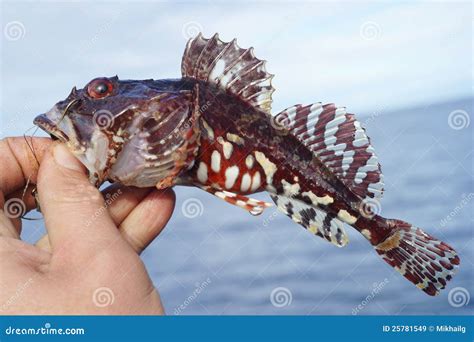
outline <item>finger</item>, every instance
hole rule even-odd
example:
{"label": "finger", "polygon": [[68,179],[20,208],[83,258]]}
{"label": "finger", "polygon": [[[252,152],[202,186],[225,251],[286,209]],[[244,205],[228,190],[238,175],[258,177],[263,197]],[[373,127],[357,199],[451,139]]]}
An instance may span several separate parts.
{"label": "finger", "polygon": [[127,187],[119,184],[115,184],[108,187],[102,192],[110,215],[115,224],[119,226],[122,222],[143,199],[151,192],[152,188],[143,188]]}
{"label": "finger", "polygon": [[36,183],[37,178],[38,166],[37,159],[40,163],[46,151],[53,141],[48,138],[38,138],[26,137],[28,143],[24,137],[11,137],[0,140],[0,164],[2,168],[2,172],[0,176],[0,188],[6,196],[12,192],[25,186],[28,177],[32,183]]}
{"label": "finger", "polygon": [[113,242],[121,238],[104,205],[104,201],[100,192],[90,184],[83,165],[73,156],[63,144],[55,144],[54,148],[44,156],[38,175],[38,192],[42,210],[54,257],[57,251],[66,251],[70,257],[78,254],[69,251],[73,250],[83,255],[94,255],[100,251],[112,247]]}
{"label": "finger", "polygon": [[11,205],[6,205],[3,193],[0,190],[0,237],[9,237],[19,239],[19,233],[11,220],[11,215],[12,209]]}
{"label": "finger", "polygon": [[173,189],[167,189],[160,191],[155,189],[136,207],[120,225],[119,229],[125,239],[137,253],[141,253],[161,232],[171,217],[175,203],[175,195]]}
{"label": "finger", "polygon": [[[102,192],[107,204],[107,201],[111,201],[107,208],[109,213],[116,226],[119,226],[122,222],[129,214],[151,190],[150,188],[140,188],[126,187],[115,183],[114,185],[110,186],[103,191]],[[36,246],[47,251],[51,251],[51,247],[48,234],[46,234],[36,242]]]}
{"label": "finger", "polygon": [[50,243],[48,234],[46,234],[43,236],[37,241],[35,245],[41,249],[46,251],[51,252],[52,251]]}

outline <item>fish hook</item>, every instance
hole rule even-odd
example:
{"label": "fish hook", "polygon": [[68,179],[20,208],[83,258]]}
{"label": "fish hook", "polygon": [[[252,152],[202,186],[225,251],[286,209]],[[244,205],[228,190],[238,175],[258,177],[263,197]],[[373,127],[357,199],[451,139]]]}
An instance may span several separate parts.
{"label": "fish hook", "polygon": [[80,101],[79,99],[74,99],[70,101],[65,108],[63,113],[60,119],[57,124],[58,125],[64,118],[68,113],[72,107]]}

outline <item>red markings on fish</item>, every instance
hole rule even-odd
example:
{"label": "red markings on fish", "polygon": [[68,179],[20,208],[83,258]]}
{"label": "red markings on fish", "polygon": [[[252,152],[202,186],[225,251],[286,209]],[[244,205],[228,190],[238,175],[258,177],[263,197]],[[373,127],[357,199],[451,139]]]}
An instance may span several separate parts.
{"label": "red markings on fish", "polygon": [[243,139],[241,144],[228,141],[222,136],[218,136],[213,142],[206,139],[201,139],[201,144],[200,153],[198,157],[200,163],[195,166],[193,179],[203,185],[213,186],[217,189],[222,189],[236,193],[247,194],[258,192],[263,185],[261,176],[262,170],[254,161],[253,155],[243,144]]}

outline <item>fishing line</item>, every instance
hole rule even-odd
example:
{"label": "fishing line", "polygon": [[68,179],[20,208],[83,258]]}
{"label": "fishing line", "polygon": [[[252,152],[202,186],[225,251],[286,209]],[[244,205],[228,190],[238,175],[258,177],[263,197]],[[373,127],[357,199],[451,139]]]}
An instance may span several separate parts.
{"label": "fishing line", "polygon": [[[40,164],[35,151],[33,142],[33,138],[38,130],[38,126],[33,126],[26,131],[23,136],[28,147],[32,153],[34,157],[39,169]],[[58,125],[64,118],[68,113],[72,107],[79,102],[79,99],[74,99],[68,103],[68,104],[65,108],[61,117],[57,124]],[[39,202],[37,199],[37,188],[36,186],[32,189],[31,193],[35,200],[37,210],[40,211],[40,207]],[[26,192],[31,182],[31,176],[28,176],[23,192],[21,200],[23,200],[26,194]],[[26,135],[32,128],[36,128],[30,138],[30,143],[28,140]],[[32,218],[26,217],[26,213],[20,218],[27,220],[40,220],[43,218]]]}
{"label": "fishing line", "polygon": [[[35,152],[33,144],[33,138],[35,135],[38,129],[38,127],[37,126],[33,126],[27,130],[23,135],[25,141],[28,147],[32,153],[39,168],[40,164]],[[30,138],[31,138],[31,146],[29,141],[28,140],[26,134],[31,130],[33,129],[34,127],[35,129],[33,133]]]}
{"label": "fishing line", "polygon": [[[33,139],[38,130],[38,126],[32,126],[31,128],[27,129],[23,135],[23,137],[37,164],[38,169],[40,165],[40,164],[39,160],[38,160],[34,146]],[[26,183],[22,193],[21,200],[23,201],[29,186],[31,182],[31,176],[28,176],[27,180],[26,178]],[[36,186],[32,189],[31,194],[34,196],[37,208],[39,208],[39,205],[36,198],[37,193],[37,189]],[[34,218],[26,217],[26,213],[20,217],[23,219],[32,221],[36,220],[40,220],[43,218]],[[30,137],[30,141],[28,141],[27,133],[33,129],[34,127],[35,129]]]}

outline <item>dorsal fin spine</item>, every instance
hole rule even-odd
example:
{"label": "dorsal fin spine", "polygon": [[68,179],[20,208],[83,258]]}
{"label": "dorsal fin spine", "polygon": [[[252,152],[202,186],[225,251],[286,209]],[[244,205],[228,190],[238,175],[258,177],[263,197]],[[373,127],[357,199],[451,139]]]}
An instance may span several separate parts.
{"label": "dorsal fin spine", "polygon": [[[230,64],[224,70],[224,74],[230,71],[235,65],[239,63],[242,58],[242,57],[246,56],[244,55],[250,51],[250,49],[243,50],[242,48],[243,52]],[[238,48],[238,46],[236,42],[236,39],[235,39],[232,41],[236,43],[232,44],[234,45],[234,47]]]}
{"label": "dorsal fin spine", "polygon": [[269,114],[271,110],[271,96],[274,90],[271,81],[273,76],[266,71],[265,62],[255,57],[253,48],[244,49],[239,47],[235,39],[227,43],[220,40],[217,34],[209,39],[204,39],[200,33],[197,37],[193,38],[188,42],[182,62],[182,73],[183,77],[188,77],[213,84],[225,91],[238,97],[252,106]]}
{"label": "dorsal fin spine", "polygon": [[230,82],[229,82],[228,86],[231,87],[235,82],[239,80],[244,76],[253,71],[260,66],[265,66],[266,61],[264,60],[260,60],[260,61],[256,63],[242,73],[239,74],[239,77],[237,77]]}
{"label": "dorsal fin spine", "polygon": [[[230,48],[235,46],[236,39],[233,39],[214,59],[210,66],[214,67],[221,58]],[[208,76],[208,79],[206,80],[210,81]],[[225,71],[225,70],[226,69],[222,70]],[[208,68],[211,69],[213,68]],[[211,75],[210,73],[209,76]]]}

